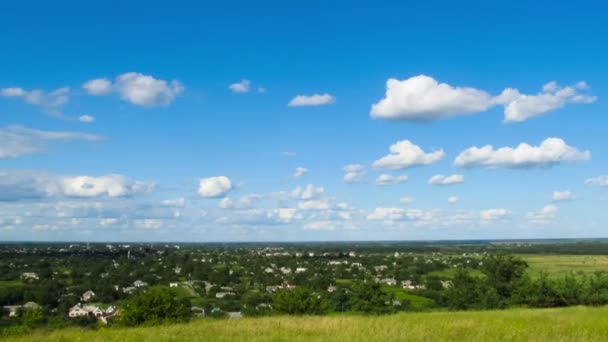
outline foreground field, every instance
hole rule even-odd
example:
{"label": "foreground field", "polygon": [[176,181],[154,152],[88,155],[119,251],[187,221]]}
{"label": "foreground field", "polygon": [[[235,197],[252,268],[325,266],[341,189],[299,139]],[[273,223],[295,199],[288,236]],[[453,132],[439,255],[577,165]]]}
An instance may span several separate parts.
{"label": "foreground field", "polygon": [[605,320],[608,315],[608,308],[573,307],[562,309],[515,309],[503,311],[468,312],[437,312],[368,317],[364,316],[287,317],[248,318],[239,320],[198,320],[188,324],[124,329],[115,328],[92,331],[69,329],[50,332],[40,331],[24,337],[12,339],[12,341],[153,341],[362,341],[402,341],[406,340],[425,341],[605,341],[608,334],[608,325]]}

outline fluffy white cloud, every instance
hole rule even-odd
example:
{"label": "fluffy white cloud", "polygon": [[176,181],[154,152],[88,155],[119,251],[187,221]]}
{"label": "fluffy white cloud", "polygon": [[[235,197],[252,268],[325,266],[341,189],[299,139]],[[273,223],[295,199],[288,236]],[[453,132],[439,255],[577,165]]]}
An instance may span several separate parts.
{"label": "fluffy white cloud", "polygon": [[558,86],[556,82],[547,83],[537,95],[522,95],[517,89],[507,88],[498,96],[492,96],[485,91],[469,87],[457,87],[444,83],[440,83],[431,77],[424,75],[420,75],[403,80],[392,79],[387,80],[385,97],[371,107],[371,116],[377,118],[398,120],[427,121],[485,111],[496,105],[504,106],[504,123],[520,122],[560,108],[569,103],[593,103],[597,98],[580,92],[589,88],[585,82],[580,82],[572,86],[562,87]]}
{"label": "fluffy white cloud", "polygon": [[83,84],[83,87],[89,95],[104,95],[110,93],[112,90],[112,82],[104,77],[99,79],[93,79],[88,81]]}
{"label": "fluffy white cloud", "polygon": [[248,209],[254,206],[258,202],[263,199],[263,195],[254,194],[250,194],[241,197],[239,200],[233,201],[227,197],[222,198],[219,202],[219,207],[223,209],[233,208],[240,209]]}
{"label": "fluffy white cloud", "polygon": [[351,184],[355,183],[359,183],[363,181],[363,177],[365,173],[364,168],[364,166],[360,164],[349,164],[344,167],[343,170],[345,173],[343,177],[343,182]]}
{"label": "fluffy white cloud", "polygon": [[79,115],[78,121],[85,123],[91,123],[95,121],[95,117],[90,115],[81,115],[80,117]]}
{"label": "fluffy white cloud", "polygon": [[250,91],[250,81],[246,79],[244,79],[239,82],[231,84],[229,88],[232,92],[239,93],[246,93]]}
{"label": "fluffy white cloud", "polygon": [[604,175],[593,178],[590,178],[585,180],[585,184],[587,185],[594,186],[608,186],[608,175]]}
{"label": "fluffy white cloud", "polygon": [[322,195],[326,190],[322,187],[316,187],[309,183],[306,187],[302,188],[298,186],[291,192],[291,196],[296,199],[307,200],[315,199]]}
{"label": "fluffy white cloud", "polygon": [[402,208],[388,207],[378,207],[371,213],[367,217],[368,220],[394,221],[404,219],[406,216],[406,210]]}
{"label": "fluffy white cloud", "polygon": [[484,91],[468,87],[454,87],[444,83],[440,83],[431,77],[423,75],[418,75],[402,81],[392,78],[386,81],[386,96],[377,103],[372,105],[371,116],[376,118],[423,121],[438,119],[461,114],[480,112],[488,109],[492,104],[492,97]]}
{"label": "fluffy white cloud", "polygon": [[56,141],[68,142],[73,141],[98,141],[103,138],[97,135],[84,133],[64,131],[47,131],[32,129],[20,126],[9,126],[0,128],[0,159],[16,158],[20,156],[38,153],[45,151],[49,142]]}
{"label": "fluffy white cloud", "polygon": [[308,173],[308,169],[307,169],[303,167],[297,167],[294,172],[292,176],[295,178],[299,178],[302,177]]}
{"label": "fluffy white cloud", "polygon": [[496,220],[502,219],[508,217],[511,213],[511,212],[503,208],[493,208],[495,209],[490,209],[481,211],[480,214],[480,218],[487,221]]}
{"label": "fluffy white cloud", "polygon": [[164,206],[169,207],[184,207],[185,205],[185,198],[183,197],[178,197],[180,198],[168,199],[164,200],[160,203]]}
{"label": "fluffy white cloud", "polygon": [[526,218],[529,222],[540,224],[546,224],[550,222],[556,215],[558,211],[558,207],[554,205],[548,205],[537,211],[532,211],[527,213]]}
{"label": "fluffy white cloud", "polygon": [[161,79],[157,79],[152,76],[134,72],[129,72],[118,76],[113,83],[106,79],[97,79],[86,82],[83,86],[88,93],[92,95],[104,95],[113,92],[118,93],[121,99],[136,105],[148,107],[170,104],[184,89],[182,85],[177,80],[167,81]]}
{"label": "fluffy white cloud", "polygon": [[225,209],[231,208],[233,205],[233,204],[232,200],[228,197],[225,197],[221,199],[218,204],[220,208]]}
{"label": "fluffy white cloud", "polygon": [[291,222],[296,219],[301,218],[299,216],[296,208],[278,208],[273,211],[279,221],[287,223]]}
{"label": "fluffy white cloud", "polygon": [[428,180],[428,184],[435,185],[450,185],[462,183],[464,182],[464,176],[459,174],[454,174],[449,176],[445,176],[441,174],[438,174],[433,176]]}
{"label": "fluffy white cloud", "polygon": [[414,202],[415,202],[415,198],[413,197],[403,197],[399,199],[400,203],[406,204],[410,204]]}
{"label": "fluffy white cloud", "polygon": [[526,143],[521,143],[516,148],[508,147],[503,147],[495,150],[492,145],[488,145],[481,147],[471,147],[461,152],[454,161],[455,165],[468,168],[479,166],[491,168],[501,167],[512,168],[541,167],[547,167],[564,162],[585,161],[591,158],[591,151],[581,151],[574,147],[567,145],[565,141],[559,138],[547,138],[538,146],[532,146]]}
{"label": "fluffy white cloud", "polygon": [[382,174],[377,177],[376,182],[377,185],[387,185],[398,184],[402,183],[407,182],[408,178],[408,176],[404,175],[399,176],[395,176],[387,174]]}
{"label": "fluffy white cloud", "polygon": [[454,204],[460,201],[460,198],[457,196],[449,196],[447,200],[449,204]]}
{"label": "fluffy white cloud", "polygon": [[6,88],[0,89],[0,95],[7,97],[20,99],[28,104],[41,107],[47,114],[62,117],[61,108],[69,102],[69,95],[70,89],[66,87],[59,88],[49,92],[36,89],[32,90],[27,90],[17,87],[12,87],[10,88]]}
{"label": "fluffy white cloud", "polygon": [[164,224],[164,221],[159,219],[144,219],[142,220],[138,220],[137,219],[136,224],[140,227],[147,230],[157,230],[161,228]]}
{"label": "fluffy white cloud", "polygon": [[331,104],[335,102],[335,98],[333,95],[325,93],[327,94],[302,95],[299,95],[293,98],[287,105],[291,107],[308,106],[315,106],[326,105]]}
{"label": "fluffy white cloud", "polygon": [[495,101],[505,105],[504,117],[504,121],[508,123],[515,122],[520,122],[535,117],[562,107],[569,103],[591,103],[595,101],[596,97],[580,93],[580,90],[584,90],[588,88],[585,82],[580,82],[572,86],[562,87],[558,86],[556,82],[550,82],[543,86],[542,91],[535,95],[530,95],[520,94],[518,90],[509,88],[505,89],[501,95],[497,97]]}
{"label": "fluffy white cloud", "polygon": [[298,208],[302,210],[326,210],[330,208],[330,207],[329,203],[327,199],[313,199],[309,200],[302,201],[298,204]]}
{"label": "fluffy white cloud", "polygon": [[373,166],[377,168],[388,169],[404,169],[416,166],[433,164],[441,160],[446,155],[442,149],[427,153],[422,150],[419,146],[414,144],[408,140],[402,140],[404,141],[399,141],[390,146],[390,154],[385,156],[374,162]]}
{"label": "fluffy white cloud", "polygon": [[198,192],[200,196],[207,198],[213,198],[225,196],[229,192],[233,189],[233,185],[231,181],[228,177],[224,176],[215,176],[217,177],[202,178],[199,182],[199,187]]}
{"label": "fluffy white cloud", "polygon": [[122,197],[148,193],[154,190],[156,184],[148,182],[135,181],[121,175],[91,176],[69,176],[37,171],[0,171],[0,200],[8,201],[37,198],[60,196],[77,197],[98,197],[102,196],[115,197]]}
{"label": "fluffy white cloud", "polygon": [[556,202],[561,201],[570,201],[575,199],[575,195],[570,191],[554,191],[552,196],[552,200]]}

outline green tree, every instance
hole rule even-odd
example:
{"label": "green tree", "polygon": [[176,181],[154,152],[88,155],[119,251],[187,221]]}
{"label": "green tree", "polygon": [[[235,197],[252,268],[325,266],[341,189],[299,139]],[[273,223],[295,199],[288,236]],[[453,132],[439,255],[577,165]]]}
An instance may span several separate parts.
{"label": "green tree", "polygon": [[166,322],[181,322],[186,321],[190,318],[191,308],[190,302],[186,299],[178,299],[174,291],[166,288],[152,287],[146,291],[138,293],[125,302],[120,315],[120,322],[125,325],[132,326],[146,324],[152,325],[159,324]]}

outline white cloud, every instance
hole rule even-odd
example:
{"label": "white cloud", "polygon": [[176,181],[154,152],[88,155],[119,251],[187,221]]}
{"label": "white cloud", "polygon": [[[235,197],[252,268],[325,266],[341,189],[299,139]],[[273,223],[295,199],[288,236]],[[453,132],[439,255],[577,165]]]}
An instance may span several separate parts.
{"label": "white cloud", "polygon": [[399,199],[400,203],[406,204],[410,204],[414,202],[415,202],[415,198],[413,197],[403,197]]}
{"label": "white cloud", "polygon": [[307,200],[315,199],[322,195],[326,190],[322,187],[316,187],[309,183],[306,187],[302,188],[298,186],[291,192],[291,196],[296,199]]}
{"label": "white cloud", "polygon": [[182,85],[177,80],[167,81],[161,79],[157,79],[152,76],[134,72],[129,72],[118,76],[113,83],[106,79],[97,79],[86,82],[83,86],[90,95],[104,95],[113,92],[118,93],[121,99],[135,105],[149,107],[170,104],[184,89]]}
{"label": "white cloud", "polygon": [[558,211],[558,207],[554,205],[548,205],[537,211],[527,212],[526,218],[529,222],[541,224],[546,224],[550,222],[556,215]]}
{"label": "white cloud", "polygon": [[595,186],[608,186],[608,175],[603,175],[593,178],[586,179],[585,182],[586,185]]}
{"label": "white cloud", "polygon": [[12,87],[10,88],[4,88],[0,90],[0,94],[5,97],[20,99],[28,104],[40,107],[47,113],[54,116],[62,117],[61,108],[69,102],[69,97],[70,89],[66,87],[59,88],[49,92],[36,89],[30,91],[17,87]]}
{"label": "white cloud", "polygon": [[244,79],[239,82],[231,84],[229,88],[232,92],[239,93],[246,93],[250,91],[250,81],[246,79]]}
{"label": "white cloud", "polygon": [[164,224],[164,221],[159,219],[144,219],[142,220],[138,220],[137,219],[136,224],[142,228],[148,230],[157,230],[161,228]]}
{"label": "white cloud", "polygon": [[93,79],[88,81],[83,84],[83,87],[89,95],[104,95],[110,93],[112,90],[112,82],[104,77],[99,79]]}
{"label": "white cloud", "polygon": [[198,192],[200,196],[207,198],[213,198],[225,196],[229,192],[233,189],[233,185],[231,181],[228,177],[224,176],[218,176],[214,177],[204,178],[200,179]]}
{"label": "white cloud", "polygon": [[406,217],[406,210],[402,208],[388,207],[378,207],[371,213],[367,217],[368,221],[369,220],[392,221],[401,220]]}
{"label": "white cloud", "polygon": [[308,173],[308,169],[307,169],[303,167],[297,167],[294,172],[292,176],[295,178],[299,178],[302,177]]}
{"label": "white cloud", "polygon": [[499,167],[514,168],[541,167],[547,167],[564,162],[585,161],[591,158],[591,151],[581,151],[574,147],[567,145],[565,141],[559,138],[547,138],[538,146],[532,146],[526,143],[519,144],[516,148],[504,147],[495,150],[492,145],[488,145],[481,147],[471,147],[461,152],[454,161],[455,165],[468,168],[479,166],[491,168]]}
{"label": "white cloud", "polygon": [[86,123],[91,123],[95,121],[95,117],[90,115],[82,115],[77,119],[81,122]]}
{"label": "white cloud", "polygon": [[49,142],[56,141],[68,142],[73,141],[98,141],[103,138],[97,135],[84,133],[65,131],[47,131],[32,129],[20,126],[7,126],[0,129],[0,159],[16,158],[21,156],[43,152],[46,150]]}
{"label": "white cloud", "polygon": [[487,110],[492,104],[492,97],[484,91],[468,87],[454,87],[444,83],[439,83],[431,77],[420,75],[402,81],[392,78],[386,81],[386,96],[377,103],[372,105],[371,116],[376,118],[423,121],[438,119],[462,114],[479,112]]}
{"label": "white cloud", "polygon": [[496,220],[502,219],[508,217],[511,213],[511,212],[503,208],[493,208],[495,209],[490,209],[481,211],[480,214],[480,218],[487,221]]}
{"label": "white cloud", "polygon": [[315,106],[326,105],[331,104],[335,102],[335,98],[333,95],[325,93],[327,94],[316,94],[308,96],[309,95],[299,95],[295,97],[289,102],[288,106],[292,107],[307,106]]}
{"label": "white cloud", "polygon": [[102,196],[115,197],[120,197],[131,196],[148,193],[155,189],[155,183],[135,181],[121,175],[91,176],[71,176],[61,175],[45,172],[21,170],[23,171],[0,171],[0,200],[5,201],[14,201],[24,199],[31,199],[47,197],[65,196],[70,197],[98,197]]}
{"label": "white cloud", "polygon": [[168,199],[164,200],[160,203],[164,206],[169,207],[184,207],[185,205],[185,198],[183,197],[178,197],[180,198]]}
{"label": "white cloud", "polygon": [[460,198],[457,196],[449,196],[447,200],[449,204],[454,204],[460,201]]}
{"label": "white cloud", "polygon": [[118,219],[116,218],[103,218],[99,220],[99,224],[104,227],[116,225],[118,223]]}
{"label": "white cloud", "polygon": [[555,202],[562,201],[571,201],[575,199],[576,198],[574,194],[570,191],[554,191],[552,196],[552,200]]}
{"label": "white cloud", "polygon": [[569,103],[591,103],[595,101],[596,97],[580,93],[579,91],[587,88],[586,82],[580,82],[572,86],[562,87],[558,86],[556,82],[550,82],[543,86],[542,91],[535,95],[530,95],[520,94],[518,90],[509,88],[504,90],[502,94],[496,98],[495,102],[505,104],[504,120],[506,123],[517,122],[521,122],[557,109],[562,107]]}
{"label": "white cloud", "polygon": [[225,209],[231,208],[233,205],[233,204],[232,200],[228,197],[225,197],[220,200],[218,205],[219,205],[220,208]]}
{"label": "white cloud", "polygon": [[402,183],[407,182],[408,178],[408,176],[404,175],[399,176],[395,176],[387,174],[382,174],[377,177],[376,182],[377,185],[387,185],[398,184]]}
{"label": "white cloud", "polygon": [[438,174],[433,176],[428,180],[428,184],[435,185],[448,185],[459,184],[464,182],[464,176],[459,174],[454,174],[450,176],[445,176],[441,174]]}
{"label": "white cloud", "polygon": [[360,164],[349,164],[344,167],[343,170],[345,173],[343,177],[343,182],[351,184],[355,183],[359,183],[363,181],[363,177],[365,173],[364,168],[364,166]]}
{"label": "white cloud", "polygon": [[440,83],[431,77],[422,75],[403,80],[391,79],[387,80],[385,97],[378,102],[372,105],[371,116],[376,118],[400,120],[423,121],[428,121],[489,110],[493,106],[500,105],[504,106],[504,122],[509,123],[523,121],[562,107],[569,103],[593,103],[597,98],[580,92],[588,88],[585,82],[580,82],[572,86],[562,87],[558,86],[556,82],[550,82],[543,87],[542,91],[535,95],[529,95],[521,94],[517,89],[507,88],[498,96],[491,96],[488,92],[470,87],[457,87],[444,83]]}
{"label": "white cloud", "polygon": [[336,222],[327,220],[323,220],[325,221],[313,221],[308,223],[304,225],[304,229],[306,230],[323,231],[331,231],[335,230],[338,225]]}
{"label": "white cloud", "polygon": [[442,149],[427,153],[425,153],[420,147],[407,140],[402,141],[399,141],[390,146],[390,154],[385,156],[374,162],[374,167],[384,169],[404,169],[416,166],[433,164],[441,160],[446,155]]}
{"label": "white cloud", "polygon": [[273,210],[274,213],[277,217],[279,221],[283,222],[288,223],[296,219],[301,218],[298,216],[297,209],[295,208],[278,208]]}
{"label": "white cloud", "polygon": [[331,208],[327,199],[312,199],[310,200],[301,201],[298,205],[298,208],[302,210],[325,210]]}

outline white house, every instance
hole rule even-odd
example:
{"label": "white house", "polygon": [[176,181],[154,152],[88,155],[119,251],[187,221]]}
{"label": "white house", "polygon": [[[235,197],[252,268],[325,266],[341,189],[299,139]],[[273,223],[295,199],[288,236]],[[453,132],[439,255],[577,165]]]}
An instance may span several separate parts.
{"label": "white house", "polygon": [[21,274],[21,278],[25,280],[38,280],[39,278],[40,277],[36,274],[38,273],[30,272],[25,272]]}
{"label": "white house", "polygon": [[169,286],[170,287],[175,288],[173,287],[178,287],[178,283],[172,282],[174,283],[170,283]]}
{"label": "white house", "polygon": [[302,267],[298,267],[297,269],[296,267],[295,273],[302,273],[307,271],[307,268]]}
{"label": "white house", "polygon": [[147,283],[140,280],[137,280],[133,282],[133,286],[137,288],[144,287],[148,285]]}
{"label": "white house", "polygon": [[84,301],[88,301],[95,297],[95,293],[91,290],[88,290],[82,294],[81,299]]}

